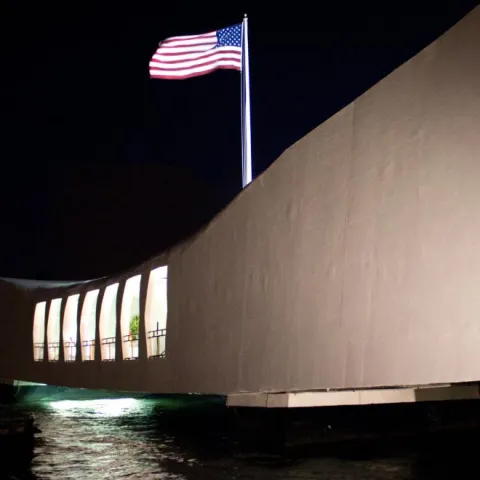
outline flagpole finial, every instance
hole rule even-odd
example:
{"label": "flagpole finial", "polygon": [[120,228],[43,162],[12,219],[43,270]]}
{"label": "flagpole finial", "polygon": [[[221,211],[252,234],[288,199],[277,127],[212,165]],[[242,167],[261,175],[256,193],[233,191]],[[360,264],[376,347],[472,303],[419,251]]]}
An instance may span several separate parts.
{"label": "flagpole finial", "polygon": [[247,13],[244,13],[244,19],[247,19],[248,18]]}

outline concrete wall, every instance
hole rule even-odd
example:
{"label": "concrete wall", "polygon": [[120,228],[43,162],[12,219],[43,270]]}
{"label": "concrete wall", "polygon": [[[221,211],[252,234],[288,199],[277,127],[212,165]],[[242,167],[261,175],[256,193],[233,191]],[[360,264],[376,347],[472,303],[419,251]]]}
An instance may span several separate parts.
{"label": "concrete wall", "polygon": [[176,301],[171,311],[171,321],[182,325],[177,348],[184,347],[186,353],[176,364],[177,371],[194,386],[206,385],[230,391],[299,390],[456,382],[480,379],[480,222],[480,134],[480,9],[476,9],[469,17],[338,114],[293,146],[184,252],[171,259],[171,292]]}
{"label": "concrete wall", "polygon": [[[140,309],[143,316],[148,274],[153,267],[169,263],[169,304],[166,359],[147,359],[144,340],[140,345],[140,360],[133,362],[54,364],[32,363],[31,331],[34,302],[58,296],[59,291],[23,291],[1,284],[0,319],[10,337],[0,339],[0,377],[65,385],[165,392],[231,393],[245,391],[283,391],[449,383],[480,380],[480,189],[477,182],[480,177],[480,7],[475,10],[453,29],[288,150],[243,192],[203,232],[165,257],[154,259],[124,277],[99,281],[102,291],[107,284],[125,280],[136,273],[144,272]],[[68,294],[86,289],[73,287]]]}

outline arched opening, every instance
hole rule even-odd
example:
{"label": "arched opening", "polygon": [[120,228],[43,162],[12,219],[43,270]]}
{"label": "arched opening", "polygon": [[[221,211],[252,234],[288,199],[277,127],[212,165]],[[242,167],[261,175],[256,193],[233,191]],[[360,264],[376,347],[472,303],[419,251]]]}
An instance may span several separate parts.
{"label": "arched opening", "polygon": [[72,362],[76,360],[77,344],[77,320],[78,308],[79,294],[68,296],[65,308],[63,322],[63,336],[64,356],[65,362]]}
{"label": "arched opening", "polygon": [[116,304],[118,288],[119,284],[117,283],[106,287],[100,311],[100,325],[101,357],[102,361],[115,361],[116,328]]}
{"label": "arched opening", "polygon": [[81,352],[82,361],[93,361],[95,357],[96,321],[97,304],[99,292],[99,288],[98,289],[87,292],[84,299],[81,313],[80,326]]}
{"label": "arched opening", "polygon": [[50,305],[48,316],[47,331],[48,353],[48,360],[54,362],[59,360],[60,346],[60,319],[61,307],[62,299],[59,298],[51,300]]}
{"label": "arched opening", "polygon": [[138,358],[139,352],[139,342],[140,312],[140,294],[141,274],[128,279],[126,282],[122,300],[121,315],[120,323],[121,327],[122,343],[122,351],[123,359],[128,360],[133,360]]}
{"label": "arched opening", "polygon": [[145,313],[145,322],[147,341],[147,354],[149,358],[164,357],[166,349],[167,306],[168,266],[163,266],[150,271],[147,293]]}
{"label": "arched opening", "polygon": [[45,326],[46,312],[46,302],[41,302],[36,304],[34,313],[33,328],[33,341],[34,361],[43,361],[44,359]]}

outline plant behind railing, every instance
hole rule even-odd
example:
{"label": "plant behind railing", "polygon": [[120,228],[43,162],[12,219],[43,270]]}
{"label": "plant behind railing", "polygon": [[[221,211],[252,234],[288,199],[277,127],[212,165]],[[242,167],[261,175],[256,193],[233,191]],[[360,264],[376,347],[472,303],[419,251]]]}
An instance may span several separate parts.
{"label": "plant behind railing", "polygon": [[129,328],[130,334],[132,336],[138,337],[139,331],[140,318],[138,314],[131,317]]}

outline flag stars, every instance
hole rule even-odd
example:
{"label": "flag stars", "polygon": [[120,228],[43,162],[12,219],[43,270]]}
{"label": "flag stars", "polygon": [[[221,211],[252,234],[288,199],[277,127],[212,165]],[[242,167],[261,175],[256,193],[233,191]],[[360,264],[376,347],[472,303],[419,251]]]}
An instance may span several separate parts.
{"label": "flag stars", "polygon": [[226,46],[241,47],[241,40],[242,26],[243,25],[239,24],[234,26],[221,29],[217,31],[217,48],[220,47]]}

